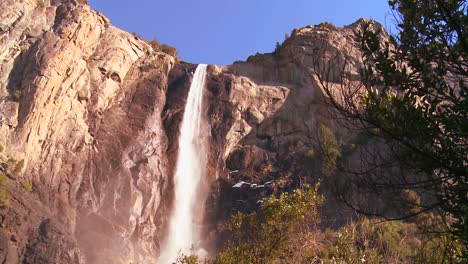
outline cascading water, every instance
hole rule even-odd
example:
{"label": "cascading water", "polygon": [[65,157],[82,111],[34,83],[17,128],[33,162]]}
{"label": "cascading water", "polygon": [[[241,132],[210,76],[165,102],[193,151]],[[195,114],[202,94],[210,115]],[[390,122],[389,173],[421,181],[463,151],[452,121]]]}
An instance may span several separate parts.
{"label": "cascading water", "polygon": [[189,91],[181,126],[179,140],[179,149],[174,179],[174,190],[175,200],[173,210],[170,217],[168,237],[161,251],[160,263],[172,263],[176,258],[179,252],[185,254],[189,254],[191,249],[199,250],[201,222],[206,195],[202,190],[201,182],[202,182],[205,174],[207,154],[205,150],[205,146],[204,139],[207,135],[202,130],[204,126],[202,115],[202,102],[206,76],[206,71],[207,65],[201,63],[196,69]]}

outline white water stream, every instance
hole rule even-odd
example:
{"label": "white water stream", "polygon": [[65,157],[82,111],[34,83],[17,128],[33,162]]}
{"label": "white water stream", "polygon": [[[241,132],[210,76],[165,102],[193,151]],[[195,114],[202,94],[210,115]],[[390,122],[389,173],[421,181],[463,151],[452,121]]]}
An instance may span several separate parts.
{"label": "white water stream", "polygon": [[207,154],[205,150],[204,138],[206,138],[206,132],[203,131],[204,125],[204,120],[202,114],[202,102],[206,76],[206,71],[207,65],[201,63],[196,69],[189,91],[181,126],[179,138],[179,149],[174,179],[174,191],[175,199],[172,213],[169,219],[169,228],[168,237],[162,248],[159,263],[172,263],[176,258],[179,252],[186,254],[190,254],[192,246],[195,252],[202,250],[199,245],[200,241],[200,231],[202,223],[206,195],[201,185],[205,175]]}

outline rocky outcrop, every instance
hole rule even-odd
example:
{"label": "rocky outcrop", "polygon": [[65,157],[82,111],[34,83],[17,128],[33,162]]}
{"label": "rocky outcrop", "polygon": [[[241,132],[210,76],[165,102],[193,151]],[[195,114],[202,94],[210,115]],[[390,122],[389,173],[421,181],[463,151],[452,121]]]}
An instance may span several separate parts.
{"label": "rocky outcrop", "polygon": [[[110,25],[104,16],[75,1],[34,1],[19,4],[15,1],[2,1],[1,50],[1,139],[5,154],[12,159],[24,161],[24,166],[10,182],[11,207],[1,212],[5,236],[29,237],[20,243],[9,241],[12,245],[0,255],[2,259],[18,259],[26,263],[59,263],[69,255],[68,245],[73,242],[77,257],[70,258],[70,263],[80,263],[83,259],[88,263],[113,263],[120,258],[151,258],[157,254],[159,245],[158,229],[162,228],[164,207],[161,199],[168,181],[166,150],[167,140],[160,116],[164,107],[169,73],[176,59],[163,53],[154,51],[146,42]],[[22,223],[23,228],[15,228],[7,220],[17,207],[12,205],[22,198],[22,182],[30,182],[33,187],[29,195],[47,209],[44,213],[38,209],[38,221]],[[60,244],[54,233],[57,229],[66,242]],[[55,251],[39,250],[40,247],[60,247]],[[34,211],[35,206],[27,202],[22,206]],[[29,255],[45,256],[41,258],[30,258]],[[28,215],[19,213],[20,218]]]}
{"label": "rocky outcrop", "polygon": [[[5,0],[0,3],[0,89],[0,172],[8,177],[9,206],[0,210],[0,263],[115,263],[132,261],[151,262],[158,255],[172,201],[171,180],[177,152],[177,138],[185,101],[195,65],[180,62],[170,55],[154,49],[145,41],[111,25],[106,17],[76,0]],[[322,103],[324,96],[314,72],[325,69],[338,81],[340,63],[346,61],[355,79],[360,63],[360,54],[352,38],[357,24],[339,29],[327,24],[297,29],[274,53],[254,55],[246,61],[227,66],[209,65],[204,103],[210,127],[210,148],[208,169],[211,191],[207,204],[207,235],[217,237],[217,220],[226,218],[232,210],[253,208],[258,198],[265,194],[315,181],[319,178],[318,166],[310,154],[316,145],[317,128],[321,124],[336,126],[327,116],[328,108]],[[261,185],[268,181],[270,187],[263,190],[248,188],[233,190],[231,186],[242,180]],[[345,138],[347,131],[335,129],[338,137]],[[248,200],[247,205],[236,202],[243,199]],[[206,246],[216,248],[215,243]]]}

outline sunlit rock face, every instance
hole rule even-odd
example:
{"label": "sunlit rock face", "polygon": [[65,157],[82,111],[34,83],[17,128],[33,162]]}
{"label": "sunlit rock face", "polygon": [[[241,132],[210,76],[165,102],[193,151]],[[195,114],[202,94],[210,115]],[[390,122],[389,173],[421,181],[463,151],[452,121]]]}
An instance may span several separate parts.
{"label": "sunlit rock face", "polygon": [[[106,17],[75,0],[51,1],[23,0],[5,0],[0,2],[0,115],[0,170],[8,177],[9,207],[0,210],[0,263],[90,263],[151,262],[157,259],[169,227],[168,219],[173,203],[175,165],[178,152],[178,136],[187,95],[196,65],[176,61],[174,57],[155,50],[145,41],[111,25]],[[246,61],[223,67],[208,65],[202,110],[207,119],[208,158],[206,168],[207,200],[202,228],[205,239],[202,246],[212,252],[218,248],[216,223],[234,210],[252,206],[250,202],[242,207],[232,198],[243,194],[255,204],[256,193],[239,193],[231,186],[242,180],[255,184],[273,180],[279,189],[298,179],[295,175],[310,173],[300,164],[302,152],[291,154],[290,146],[301,141],[303,150],[312,145],[319,122],[341,131],[326,117],[327,108],[322,104],[323,94],[311,71],[318,60],[349,60],[357,75],[360,55],[352,37],[358,24],[339,29],[326,24],[295,30],[290,38],[274,53],[253,56]],[[31,183],[32,191],[25,187],[24,182]],[[25,165],[14,168],[21,161]]]}
{"label": "sunlit rock face", "polygon": [[[3,222],[2,236],[7,242],[0,258],[14,263],[14,259],[23,259],[28,263],[61,263],[72,247],[75,256],[67,263],[110,263],[127,258],[154,258],[159,249],[158,231],[163,223],[161,216],[163,211],[162,198],[168,180],[166,155],[167,139],[161,117],[164,108],[169,72],[174,64],[174,58],[155,51],[145,42],[111,25],[105,17],[86,6],[73,1],[1,1],[0,61],[2,61],[0,75],[1,113],[0,144],[5,147],[4,155],[24,162],[25,166],[15,179],[10,179],[11,194],[10,209],[2,211]],[[26,180],[33,184],[33,192],[25,192],[20,185]],[[53,237],[68,241],[63,247]],[[35,245],[34,236],[42,243],[40,247]],[[34,212],[34,219],[27,217],[30,211]]]}

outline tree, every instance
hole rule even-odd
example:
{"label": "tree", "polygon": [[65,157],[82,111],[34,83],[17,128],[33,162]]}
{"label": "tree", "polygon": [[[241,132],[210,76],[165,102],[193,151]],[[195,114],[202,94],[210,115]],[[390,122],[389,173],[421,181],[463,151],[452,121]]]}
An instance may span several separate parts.
{"label": "tree", "polygon": [[[377,138],[381,145],[375,144],[367,149],[370,159],[366,159],[367,165],[359,168],[341,168],[353,177],[355,184],[379,194],[384,192],[404,194],[409,189],[421,197],[417,210],[412,209],[401,215],[382,215],[392,219],[401,219],[427,212],[435,212],[443,219],[444,231],[464,244],[465,259],[468,239],[468,102],[467,98],[468,90],[467,59],[468,45],[467,32],[468,22],[466,1],[458,0],[393,0],[389,2],[398,22],[398,34],[387,38],[385,33],[371,21],[365,22],[356,34],[363,56],[363,65],[360,73],[362,81],[356,82],[347,71],[346,62],[342,62],[342,73],[341,84],[338,89],[323,72],[316,72],[319,79],[335,110],[356,128],[365,131],[371,136]],[[361,208],[350,199],[343,198],[348,204],[357,210],[367,214],[377,214]]]}
{"label": "tree", "polygon": [[286,261],[290,263],[302,263],[298,260],[301,259],[308,253],[303,250],[304,246],[312,240],[308,237],[314,233],[310,231],[318,230],[319,218],[318,211],[318,207],[322,202],[323,198],[318,194],[318,184],[313,187],[307,186],[303,189],[297,189],[289,193],[283,193],[278,197],[272,196],[265,198],[257,212],[246,214],[239,212],[233,216],[230,224],[228,230],[232,236],[227,247],[217,256],[216,263],[226,264],[233,263],[272,263],[279,260]]}
{"label": "tree", "polygon": [[342,155],[341,146],[342,148],[342,142],[336,139],[336,137],[332,130],[328,127],[324,125],[319,125],[319,130],[318,137],[319,145],[321,149],[321,153],[323,154],[323,159],[321,169],[322,174],[328,177],[334,173],[337,166],[337,161]]}

